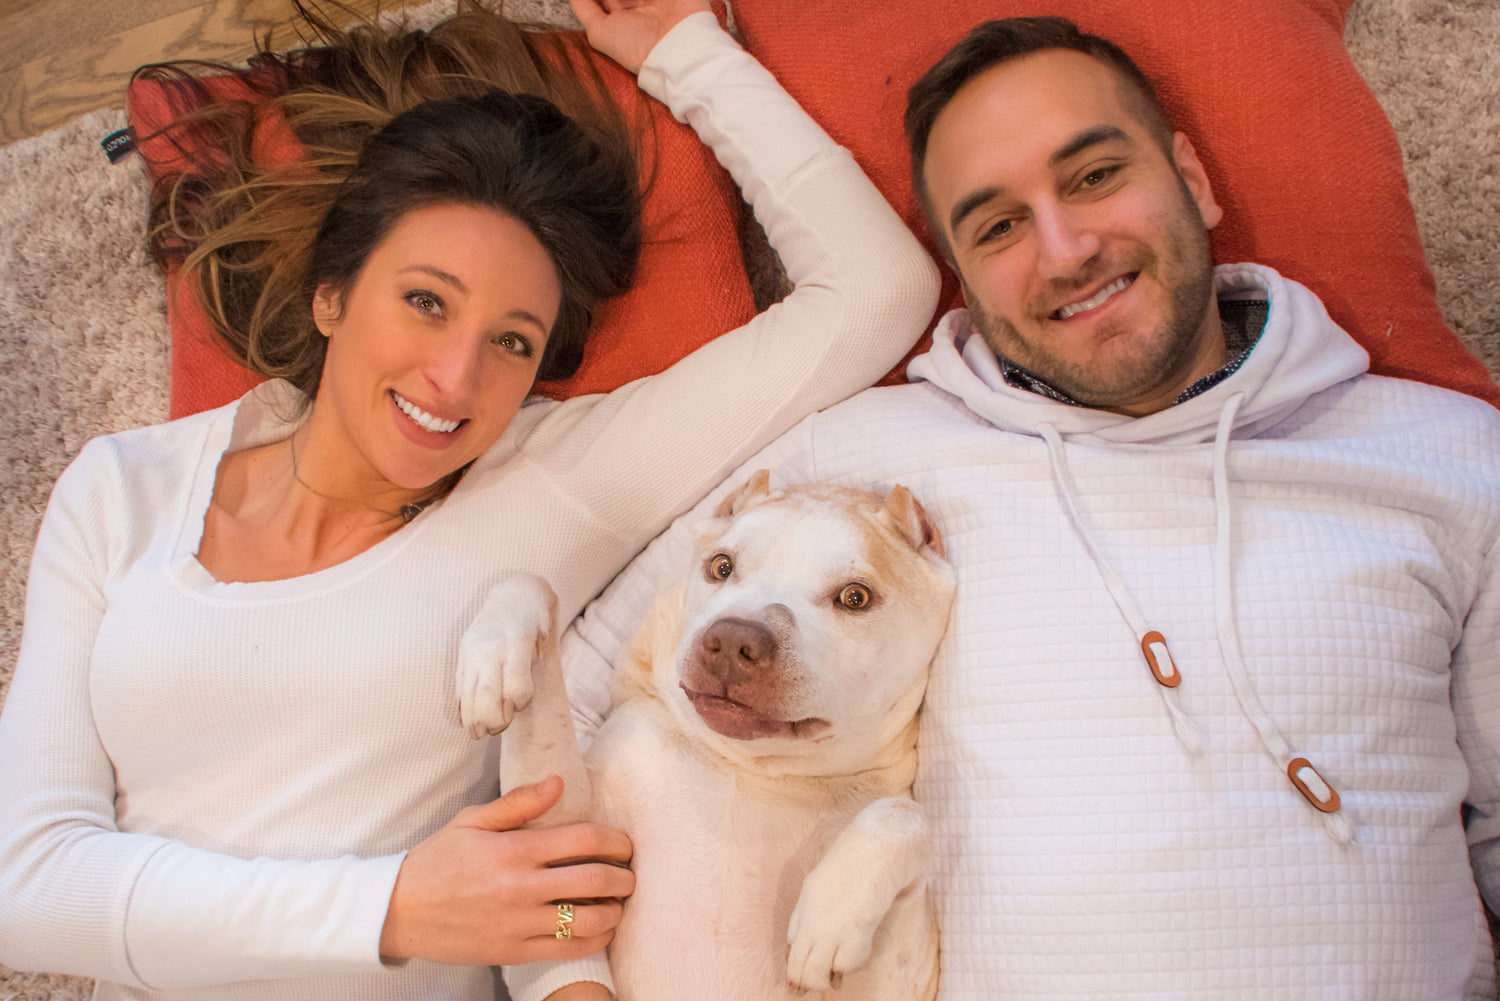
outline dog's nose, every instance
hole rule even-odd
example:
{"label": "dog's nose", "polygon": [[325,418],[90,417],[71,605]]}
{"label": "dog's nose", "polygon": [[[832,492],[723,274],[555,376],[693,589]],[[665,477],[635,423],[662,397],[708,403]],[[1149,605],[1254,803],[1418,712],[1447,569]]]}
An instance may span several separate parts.
{"label": "dog's nose", "polygon": [[726,683],[731,683],[753,675],[761,668],[775,659],[777,651],[777,641],[771,631],[759,623],[741,618],[725,617],[717,620],[705,630],[700,641],[704,664],[712,675]]}

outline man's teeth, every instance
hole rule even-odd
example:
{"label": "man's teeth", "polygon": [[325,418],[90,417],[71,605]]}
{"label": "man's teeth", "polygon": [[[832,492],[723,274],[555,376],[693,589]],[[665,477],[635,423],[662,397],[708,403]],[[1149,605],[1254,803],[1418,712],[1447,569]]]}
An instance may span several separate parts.
{"label": "man's teeth", "polygon": [[1062,307],[1057,312],[1060,319],[1067,319],[1076,314],[1097,308],[1114,295],[1128,287],[1132,283],[1132,279],[1127,276],[1120,278],[1106,286],[1089,299]]}
{"label": "man's teeth", "polygon": [[434,432],[449,433],[457,429],[461,422],[440,419],[427,413],[410,403],[398,394],[393,392],[393,397],[402,411],[414,421],[425,429]]}

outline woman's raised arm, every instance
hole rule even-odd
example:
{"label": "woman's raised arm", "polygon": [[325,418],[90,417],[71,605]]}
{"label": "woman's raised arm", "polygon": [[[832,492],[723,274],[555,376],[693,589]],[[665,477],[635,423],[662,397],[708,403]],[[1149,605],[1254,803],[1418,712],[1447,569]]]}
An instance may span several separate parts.
{"label": "woman's raised arm", "polygon": [[[633,383],[606,396],[573,400],[537,415],[524,450],[547,468],[562,491],[588,505],[619,539],[621,564],[679,513],[720,482],[728,471],[808,413],[830,405],[877,380],[900,360],[930,319],[937,293],[937,272],[930,259],[850,156],[798,107],[767,72],[720,29],[711,14],[699,12],[679,20],[650,52],[640,68],[639,85],[691,125],[735,178],[779,254],[794,287],[789,296],[743,326],[707,344],[660,375]],[[568,593],[568,582],[554,581],[564,615],[592,596]],[[525,425],[530,408],[523,408],[516,424]]]}

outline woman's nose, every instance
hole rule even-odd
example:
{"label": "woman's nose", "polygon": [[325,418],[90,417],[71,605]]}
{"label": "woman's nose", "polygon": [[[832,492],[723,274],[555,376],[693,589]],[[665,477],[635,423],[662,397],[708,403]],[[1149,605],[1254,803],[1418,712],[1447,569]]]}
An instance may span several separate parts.
{"label": "woman's nose", "polygon": [[445,398],[466,398],[471,395],[477,384],[481,362],[483,339],[465,334],[459,331],[450,331],[443,336],[433,339],[423,365],[423,373],[431,388]]}

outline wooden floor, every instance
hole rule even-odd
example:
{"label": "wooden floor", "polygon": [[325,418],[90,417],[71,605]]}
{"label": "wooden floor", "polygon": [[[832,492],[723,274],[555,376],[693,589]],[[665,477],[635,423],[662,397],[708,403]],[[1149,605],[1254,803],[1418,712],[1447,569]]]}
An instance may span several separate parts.
{"label": "wooden floor", "polygon": [[[102,108],[124,106],[124,89],[133,70],[144,63],[181,57],[239,62],[255,51],[255,40],[272,31],[275,48],[295,46],[298,37],[291,27],[291,0],[0,0],[0,106],[0,143],[40,134],[84,113]],[[423,0],[343,0],[343,5],[359,14],[416,5]]]}

